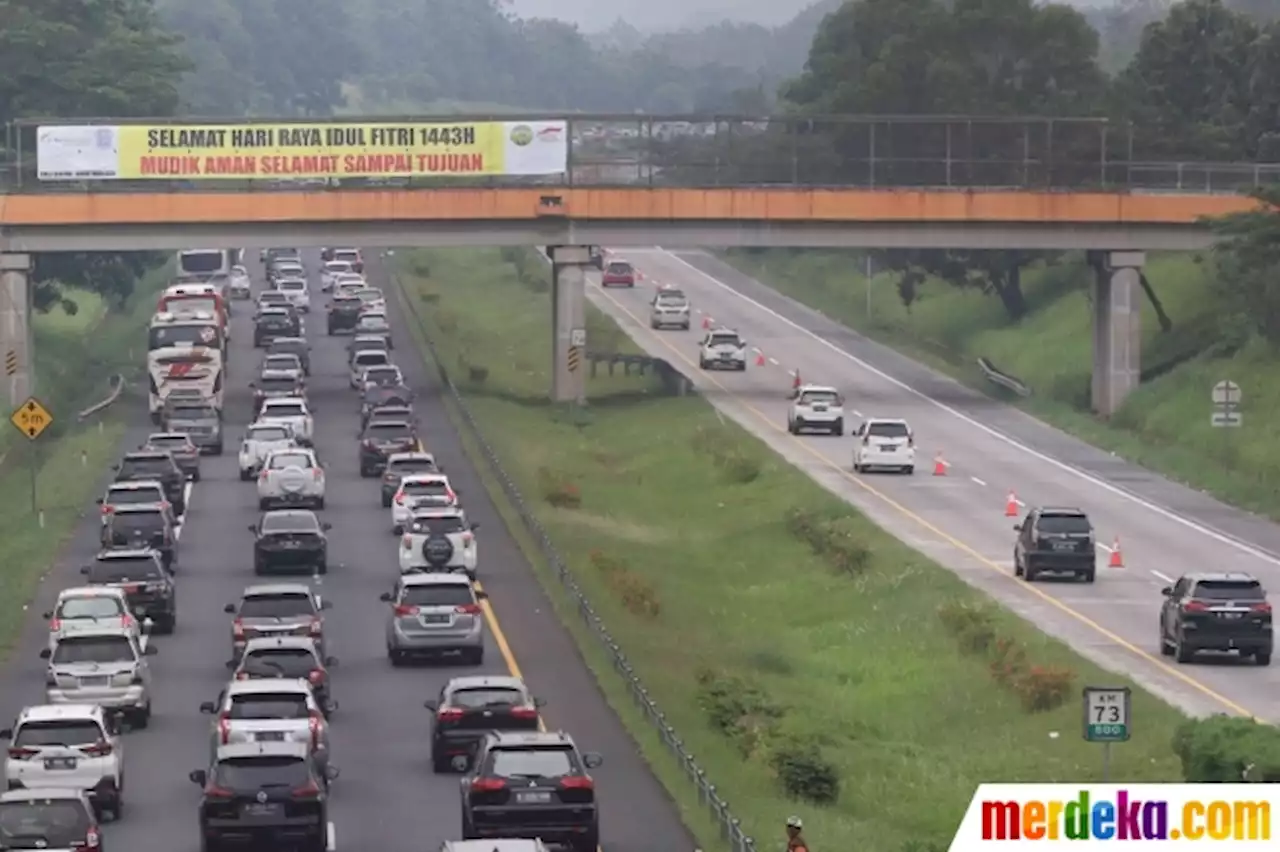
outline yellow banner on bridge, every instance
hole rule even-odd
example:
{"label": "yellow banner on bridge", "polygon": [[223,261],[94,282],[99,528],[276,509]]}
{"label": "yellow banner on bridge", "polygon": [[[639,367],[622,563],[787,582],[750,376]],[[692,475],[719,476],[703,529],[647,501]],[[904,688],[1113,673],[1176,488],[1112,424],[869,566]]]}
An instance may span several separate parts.
{"label": "yellow banner on bridge", "polygon": [[37,163],[40,180],[149,180],[253,179],[274,180],[362,177],[553,175],[567,171],[569,144],[567,121],[499,121],[442,123],[285,123],[47,126],[38,128]]}

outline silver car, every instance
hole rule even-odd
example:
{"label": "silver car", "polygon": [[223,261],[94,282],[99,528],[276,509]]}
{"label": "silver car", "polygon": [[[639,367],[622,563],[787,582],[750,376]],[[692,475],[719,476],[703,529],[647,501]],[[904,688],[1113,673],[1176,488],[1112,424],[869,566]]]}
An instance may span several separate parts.
{"label": "silver car", "polygon": [[326,489],[325,473],[312,450],[301,448],[272,451],[267,457],[259,473],[257,485],[259,508],[264,511],[278,507],[307,506],[318,510],[324,508]]}
{"label": "silver car", "polygon": [[213,757],[221,746],[260,742],[292,742],[307,745],[320,768],[327,765],[329,752],[329,726],[306,678],[264,678],[229,681],[216,700],[200,704],[200,712],[216,717],[210,728],[210,753]]}
{"label": "silver car", "polygon": [[52,610],[45,612],[43,616],[49,623],[48,647],[51,651],[55,649],[59,640],[65,636],[102,627],[129,629],[141,641],[141,626],[133,614],[123,589],[111,586],[80,586],[65,589],[60,592]]}
{"label": "silver car", "polygon": [[246,587],[238,604],[226,604],[224,612],[235,615],[232,625],[232,640],[233,658],[238,660],[242,654],[247,640],[261,636],[297,635],[313,638],[323,654],[324,650],[324,620],[322,611],[330,608],[331,604],[314,593],[309,585],[302,583],[272,583]]}
{"label": "silver car", "polygon": [[393,665],[401,665],[410,657],[446,656],[457,655],[470,664],[478,665],[483,662],[485,647],[484,614],[479,602],[487,597],[486,593],[476,590],[464,574],[409,574],[399,577],[392,592],[382,594],[381,599],[390,605],[386,628],[386,645],[388,657]]}
{"label": "silver car", "polygon": [[686,330],[690,329],[690,304],[688,298],[682,291],[674,289],[663,289],[656,294],[651,304],[650,321],[652,328],[657,329],[672,327],[680,328]]}
{"label": "silver car", "polygon": [[130,627],[104,627],[81,631],[60,638],[52,651],[47,648],[40,652],[41,658],[49,661],[46,683],[46,701],[50,704],[96,704],[121,714],[136,728],[147,727],[151,713],[151,674],[146,657],[157,652],[144,636],[140,642]]}

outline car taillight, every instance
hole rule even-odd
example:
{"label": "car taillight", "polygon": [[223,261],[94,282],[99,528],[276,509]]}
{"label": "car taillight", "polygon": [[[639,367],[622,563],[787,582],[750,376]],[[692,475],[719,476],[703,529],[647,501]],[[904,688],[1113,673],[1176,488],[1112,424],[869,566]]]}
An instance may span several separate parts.
{"label": "car taillight", "polygon": [[472,604],[460,605],[456,608],[456,612],[463,614],[477,615],[482,612],[481,607],[477,604]]}
{"label": "car taillight", "polygon": [[412,539],[410,535],[406,535],[402,537],[402,548],[407,551],[411,549],[411,545]]}
{"label": "car taillight", "polygon": [[232,623],[232,631],[234,639],[243,639],[245,635],[243,624],[241,618],[236,618]]}
{"label": "car taillight", "polygon": [[500,778],[479,778],[472,782],[471,787],[472,791],[477,792],[494,792],[502,790],[506,788],[507,784],[505,780]]}
{"label": "car taillight", "polygon": [[368,439],[363,442],[363,446],[368,449],[376,449],[376,442],[371,439]]}
{"label": "car taillight", "polygon": [[38,750],[21,747],[10,747],[8,750],[8,755],[10,759],[19,760],[27,760],[38,754]]}
{"label": "car taillight", "polygon": [[222,744],[228,744],[231,730],[231,725],[229,717],[225,713],[219,715],[218,720],[219,737]]}
{"label": "car taillight", "polygon": [[313,479],[318,482],[322,477],[322,469],[316,466],[313,470]]}
{"label": "car taillight", "polygon": [[104,515],[112,514],[114,511],[114,506],[105,504],[101,508],[101,514]]}
{"label": "car taillight", "polygon": [[560,779],[559,786],[564,789],[590,790],[594,789],[594,783],[592,778],[588,776],[568,776]]}
{"label": "car taillight", "polygon": [[395,503],[398,505],[404,505],[406,498],[405,492],[398,492],[395,497]]}
{"label": "car taillight", "polygon": [[419,614],[419,607],[401,604],[394,605],[394,614],[399,617],[408,616],[413,616]]}
{"label": "car taillight", "polygon": [[136,621],[132,615],[126,612],[122,617],[122,625],[127,628],[134,627],[136,623]]}
{"label": "car taillight", "polygon": [[91,826],[86,830],[84,852],[101,852],[101,835],[96,826]]}
{"label": "car taillight", "polygon": [[267,469],[264,468],[259,475],[259,480],[264,482],[267,481],[269,475]]}
{"label": "car taillight", "polygon": [[1255,604],[1251,607],[1251,611],[1263,614],[1269,614],[1272,612],[1272,608],[1270,604],[1266,602]]}
{"label": "car taillight", "polygon": [[1184,612],[1204,612],[1208,611],[1209,607],[1203,603],[1196,601],[1189,601],[1184,603],[1182,608]]}
{"label": "car taillight", "polygon": [[60,619],[55,617],[49,622],[49,626],[48,628],[50,632],[55,632],[59,631],[61,627],[61,623]]}
{"label": "car taillight", "polygon": [[310,671],[308,675],[308,681],[313,685],[318,685],[322,683],[324,679],[325,673],[324,669],[320,668],[317,668]]}
{"label": "car taillight", "polygon": [[436,715],[439,722],[454,722],[462,720],[466,712],[460,708],[446,707],[441,707]]}
{"label": "car taillight", "polygon": [[295,788],[291,792],[292,796],[300,798],[314,798],[319,796],[321,792],[319,785],[313,780],[309,780],[305,785]]}
{"label": "car taillight", "polygon": [[470,532],[466,532],[461,535],[461,539],[464,547],[470,547],[474,540],[474,535]]}
{"label": "car taillight", "polygon": [[103,757],[111,755],[113,751],[113,746],[104,740],[93,744],[81,747],[81,751],[87,755],[93,757]]}
{"label": "car taillight", "polygon": [[309,726],[311,741],[311,747],[314,749],[318,748],[322,721],[321,714],[317,711],[311,711],[309,721]]}
{"label": "car taillight", "polygon": [[520,706],[512,708],[511,713],[512,717],[518,719],[536,719],[539,715],[536,707],[528,706]]}
{"label": "car taillight", "polygon": [[322,633],[323,627],[323,622],[318,616],[314,616],[311,621],[308,629],[311,634],[318,634]]}
{"label": "car taillight", "polygon": [[208,798],[224,799],[233,797],[235,793],[231,790],[211,783],[204,788],[204,795]]}
{"label": "car taillight", "polygon": [[446,491],[447,500],[451,503],[457,503],[457,495],[451,488],[447,488]]}
{"label": "car taillight", "polygon": [[247,672],[241,671],[236,673],[235,678],[237,680],[248,680],[249,676]]}

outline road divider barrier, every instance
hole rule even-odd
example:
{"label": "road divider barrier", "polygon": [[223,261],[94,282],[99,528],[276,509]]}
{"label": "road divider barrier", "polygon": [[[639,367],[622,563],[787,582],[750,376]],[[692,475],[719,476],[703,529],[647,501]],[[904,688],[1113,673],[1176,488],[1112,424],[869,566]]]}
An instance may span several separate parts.
{"label": "road divider barrier", "polygon": [[106,398],[77,413],[77,420],[82,421],[112,406],[120,397],[126,385],[126,381],[123,374],[115,374],[110,379],[111,390]]}
{"label": "road divider barrier", "polygon": [[586,356],[589,363],[589,376],[594,378],[598,373],[598,366],[604,363],[610,376],[615,375],[617,366],[622,365],[624,375],[631,375],[634,367],[638,375],[644,376],[649,372],[655,373],[662,384],[664,395],[675,396],[685,396],[695,392],[696,388],[690,379],[666,360],[645,355],[603,352],[593,352],[588,349]]}
{"label": "road divider barrier", "polygon": [[988,359],[980,356],[977,360],[977,364],[987,381],[998,386],[1011,391],[1017,395],[1026,398],[1032,395],[1031,388],[1015,377],[1000,370]]}

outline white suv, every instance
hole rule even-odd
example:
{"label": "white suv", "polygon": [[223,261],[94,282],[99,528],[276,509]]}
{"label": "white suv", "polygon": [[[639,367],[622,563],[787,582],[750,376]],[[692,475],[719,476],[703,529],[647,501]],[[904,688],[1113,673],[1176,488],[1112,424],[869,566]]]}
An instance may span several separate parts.
{"label": "white suv", "polygon": [[747,364],[746,343],[735,330],[727,329],[713,329],[707,333],[700,344],[699,365],[701,369],[731,369],[745,372]]}
{"label": "white suv", "polygon": [[421,473],[403,476],[392,500],[392,530],[395,535],[401,534],[416,510],[441,507],[452,507],[458,505],[458,493],[452,488],[448,476],[442,473]]}
{"label": "white suv", "polygon": [[289,426],[296,441],[305,446],[310,446],[314,432],[314,421],[311,410],[306,401],[297,397],[284,397],[265,400],[258,414],[258,423],[282,423]]}
{"label": "white suv", "polygon": [[238,460],[241,481],[249,481],[257,474],[269,455],[276,450],[290,449],[298,446],[293,436],[291,427],[285,422],[255,423],[250,425],[239,449]]}
{"label": "white suv", "polygon": [[799,388],[788,414],[788,431],[796,436],[807,429],[824,431],[839,436],[844,434],[844,422],[843,399],[839,392],[833,388],[822,386],[806,385]]}
{"label": "white suv", "polygon": [[310,298],[306,280],[300,279],[284,279],[277,282],[276,289],[283,293],[292,305],[301,313],[309,313],[310,305]]}
{"label": "white suv", "polygon": [[140,624],[132,613],[124,591],[116,586],[81,586],[64,589],[60,592],[53,609],[42,614],[49,622],[48,646],[51,651],[55,649],[59,640],[66,636],[101,627],[128,629],[133,632],[137,641],[141,641]]}
{"label": "white suv", "polygon": [[475,532],[479,527],[479,523],[468,523],[465,512],[459,507],[416,509],[404,530],[399,555],[399,564],[401,573],[463,570],[471,579],[475,579],[478,559]]}
{"label": "white suv", "polygon": [[325,507],[326,483],[325,473],[312,450],[301,448],[272,451],[264,462],[258,477],[257,485],[259,508],[264,511],[279,507],[305,506],[319,510]]}
{"label": "white suv", "polygon": [[86,792],[99,819],[107,812],[116,820],[123,814],[123,785],[124,777],[122,740],[117,724],[102,707],[92,704],[65,704],[27,707],[20,712],[13,728],[0,730],[0,738],[9,740],[8,757],[5,764],[7,788],[39,789],[44,788],[71,789]]}
{"label": "white suv", "polygon": [[853,471],[861,473],[874,468],[895,470],[909,474],[914,473],[915,461],[914,435],[907,421],[899,419],[870,418],[860,425],[854,434],[857,439],[853,456]]}

